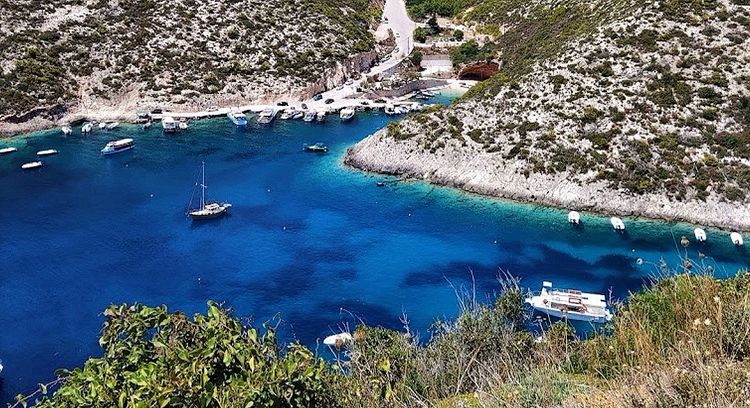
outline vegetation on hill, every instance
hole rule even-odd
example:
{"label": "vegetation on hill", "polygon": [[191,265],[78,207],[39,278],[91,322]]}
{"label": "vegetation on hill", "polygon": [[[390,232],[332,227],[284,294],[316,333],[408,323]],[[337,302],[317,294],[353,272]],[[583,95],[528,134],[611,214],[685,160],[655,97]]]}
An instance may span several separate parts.
{"label": "vegetation on hill", "polygon": [[576,407],[679,406],[729,407],[744,404],[750,396],[750,272],[743,272],[723,281],[708,275],[700,257],[681,273],[667,275],[617,307],[614,320],[586,339],[579,339],[566,323],[544,324],[541,337],[535,339],[529,328],[537,325],[523,305],[523,295],[514,281],[505,282],[493,305],[477,303],[470,295],[461,302],[462,312],[455,321],[436,321],[430,340],[422,344],[410,333],[363,325],[356,329],[349,351],[328,364],[299,344],[280,346],[271,327],[261,330],[246,327],[215,303],[209,303],[208,314],[190,318],[180,313],[169,313],[165,307],[112,306],[105,311],[106,320],[100,341],[104,356],[90,359],[79,369],[59,372],[59,383],[44,387],[31,397],[18,396],[19,406],[36,397],[41,407],[117,406],[266,407],[405,407],[410,406],[519,407],[560,406]]}
{"label": "vegetation on hill", "polygon": [[153,100],[180,103],[198,95],[226,94],[251,99],[267,93],[294,90],[318,80],[325,69],[355,53],[373,50],[374,39],[369,29],[379,16],[381,3],[369,0],[348,1],[345,5],[332,0],[254,1],[240,3],[218,0],[200,2],[176,0],[125,2],[54,0],[45,2],[0,0],[0,118],[10,114],[20,115],[35,107],[72,103],[87,98],[113,98],[131,91]]}

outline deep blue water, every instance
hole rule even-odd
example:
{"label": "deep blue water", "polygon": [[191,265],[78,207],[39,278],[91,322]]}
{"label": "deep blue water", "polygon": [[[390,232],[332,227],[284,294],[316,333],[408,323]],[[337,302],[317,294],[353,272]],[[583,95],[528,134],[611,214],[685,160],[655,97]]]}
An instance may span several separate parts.
{"label": "deep blue water", "polygon": [[[496,290],[499,267],[522,279],[523,285],[535,288],[546,278],[558,285],[623,295],[640,287],[662,257],[674,265],[678,260],[673,236],[693,235],[689,225],[627,219],[627,235],[612,233],[607,218],[584,214],[585,228],[570,228],[564,211],[486,199],[416,182],[401,182],[344,168],[340,162],[347,147],[385,125],[390,118],[375,114],[359,115],[353,123],[343,124],[331,116],[326,124],[277,121],[269,127],[252,126],[239,131],[225,119],[194,122],[190,131],[164,137],[158,125],[146,132],[134,126],[84,137],[77,131],[68,138],[54,131],[0,142],[19,146],[19,152],[0,158],[0,271],[0,358],[5,363],[0,399],[8,402],[16,393],[31,391],[37,383],[52,380],[55,368],[79,366],[88,356],[99,354],[97,338],[103,320],[100,313],[109,303],[134,302],[161,304],[190,313],[205,312],[207,298],[226,302],[240,316],[253,318],[258,325],[280,313],[284,336],[312,345],[354,314],[368,323],[400,328],[399,316],[406,311],[413,327],[425,337],[433,318],[455,316],[457,307],[453,286],[471,285],[472,272],[482,300]],[[233,202],[231,217],[198,225],[185,218],[184,213],[201,161],[205,160],[210,197]],[[748,265],[748,254],[731,246],[727,233],[709,229],[709,245],[689,247],[693,255],[699,248],[722,276]],[[136,137],[135,150],[103,159],[98,151],[111,137]],[[25,173],[18,167],[44,148],[58,148],[60,155],[46,159],[45,168]],[[303,143],[325,141],[332,150],[325,156],[301,152]],[[376,180],[389,180],[386,188],[375,187]]]}

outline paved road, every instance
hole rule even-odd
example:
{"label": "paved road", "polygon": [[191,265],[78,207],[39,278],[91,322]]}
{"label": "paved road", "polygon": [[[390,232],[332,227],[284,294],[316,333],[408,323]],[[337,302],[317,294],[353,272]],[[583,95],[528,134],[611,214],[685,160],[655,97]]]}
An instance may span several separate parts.
{"label": "paved road", "polygon": [[395,36],[398,49],[388,60],[382,62],[371,70],[371,74],[376,74],[398,65],[405,57],[409,55],[414,46],[413,33],[416,26],[415,22],[410,19],[407,12],[404,0],[387,0],[384,9],[383,18],[388,20],[384,25],[392,30]]}

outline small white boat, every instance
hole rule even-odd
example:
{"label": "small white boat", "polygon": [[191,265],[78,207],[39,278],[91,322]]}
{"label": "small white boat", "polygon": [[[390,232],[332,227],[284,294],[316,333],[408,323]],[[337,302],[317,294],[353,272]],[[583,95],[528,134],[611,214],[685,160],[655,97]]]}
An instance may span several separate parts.
{"label": "small white boat", "polygon": [[17,148],[13,147],[7,147],[5,148],[1,148],[0,150],[0,154],[7,154],[12,153],[17,151]]}
{"label": "small white boat", "polygon": [[107,124],[104,122],[100,122],[98,126],[100,130],[102,130],[106,128]]}
{"label": "small white boat", "polygon": [[231,111],[227,113],[227,117],[237,126],[246,126],[247,124],[247,120],[245,115],[241,112],[231,112]]}
{"label": "small white boat", "polygon": [[178,128],[181,130],[186,130],[190,127],[185,119],[181,119],[178,124]]}
{"label": "small white boat", "polygon": [[259,113],[257,122],[261,124],[268,124],[272,122],[275,117],[275,113],[277,113],[272,109],[266,109]]}
{"label": "small white boat", "polygon": [[730,238],[733,244],[737,246],[743,246],[744,244],[743,238],[741,234],[736,232],[732,232],[730,235]]}
{"label": "small white boat", "polygon": [[39,168],[43,166],[43,163],[40,161],[36,161],[32,162],[26,163],[21,166],[22,169],[27,170],[35,169]]}
{"label": "small white boat", "polygon": [[121,124],[118,122],[112,122],[106,126],[106,130],[112,130],[118,127]]}
{"label": "small white boat", "polygon": [[150,128],[152,126],[153,122],[150,120],[143,124],[143,129],[146,130]]}
{"label": "small white boat", "polygon": [[294,109],[290,109],[288,110],[284,110],[279,117],[280,120],[288,120],[292,119],[294,114],[295,114],[295,110]]}
{"label": "small white boat", "polygon": [[305,113],[302,111],[297,110],[296,112],[295,110],[291,118],[291,119],[296,120],[301,119],[304,117]]}
{"label": "small white boat", "polygon": [[336,334],[327,337],[323,340],[323,344],[330,346],[334,346],[338,348],[342,348],[347,343],[353,341],[353,338],[351,334],[346,332]]}
{"label": "small white boat", "polygon": [[701,228],[696,228],[695,227],[694,232],[695,237],[698,242],[704,242],[707,240],[707,236],[705,230]]}
{"label": "small white boat", "polygon": [[396,115],[396,111],[394,106],[390,105],[386,105],[384,109],[384,113],[389,116]]}
{"label": "small white boat", "polygon": [[600,294],[589,293],[574,289],[554,289],[551,282],[545,281],[542,286],[540,294],[528,297],[524,301],[536,310],[554,317],[598,323],[606,323],[612,319],[612,313],[609,311],[605,296]]}
{"label": "small white boat", "polygon": [[62,133],[67,136],[68,135],[72,134],[72,128],[68,126],[63,126],[61,129]]}
{"label": "small white boat", "polygon": [[81,130],[82,133],[90,133],[93,129],[93,124],[90,122],[85,122],[82,127]]}
{"label": "small white boat", "polygon": [[354,116],[355,114],[355,110],[349,108],[345,108],[340,111],[340,119],[343,121],[347,121],[351,120]]}
{"label": "small white boat", "polygon": [[322,111],[319,112],[318,111],[315,117],[315,118],[317,122],[321,122],[325,121],[326,117],[326,112]]}
{"label": "small white boat", "polygon": [[308,122],[312,122],[316,117],[316,112],[312,111],[309,111],[304,114],[303,121]]}
{"label": "small white boat", "polygon": [[570,211],[568,215],[568,222],[576,225],[580,224],[580,213],[576,211]]}
{"label": "small white boat", "polygon": [[129,150],[134,148],[134,140],[130,138],[121,139],[116,141],[109,142],[101,151],[101,155],[109,155]]}
{"label": "small white boat", "polygon": [[162,123],[163,131],[167,133],[172,133],[176,131],[177,126],[176,122],[174,118],[169,116],[166,116],[162,118]]}
{"label": "small white boat", "polygon": [[57,150],[53,149],[48,149],[46,150],[42,150],[37,152],[37,156],[43,157],[44,156],[48,156],[55,155],[59,153]]}
{"label": "small white boat", "polygon": [[610,221],[615,231],[624,231],[625,229],[625,225],[621,218],[616,217],[612,217],[611,216]]}

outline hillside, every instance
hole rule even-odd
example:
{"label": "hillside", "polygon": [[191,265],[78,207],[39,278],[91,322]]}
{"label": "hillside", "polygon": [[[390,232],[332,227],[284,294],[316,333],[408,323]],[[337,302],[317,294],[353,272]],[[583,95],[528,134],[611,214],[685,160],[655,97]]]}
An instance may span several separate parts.
{"label": "hillside", "polygon": [[[207,106],[214,103],[238,103],[309,94],[325,83],[324,72],[353,56],[373,51],[375,43],[370,28],[378,19],[382,3],[376,0],[357,0],[341,4],[332,0],[252,1],[242,3],[220,0],[197,2],[190,0],[148,0],[135,2],[92,0],[0,0],[0,122],[23,122],[37,113],[26,114],[41,106],[41,116],[79,110],[130,109],[177,105]],[[367,67],[375,56],[363,55],[359,63]]]}
{"label": "hillside", "polygon": [[[352,148],[346,162],[364,169],[427,179],[479,193],[570,208],[680,219],[728,228],[750,229],[747,192],[750,185],[750,75],[749,60],[750,8],[741,0],[640,2],[607,0],[593,2],[540,0],[533,2],[465,2],[466,9],[450,10],[456,17],[497,35],[492,45],[501,64],[500,73],[476,87],[453,106],[408,118]],[[423,1],[420,7],[439,2]]]}

